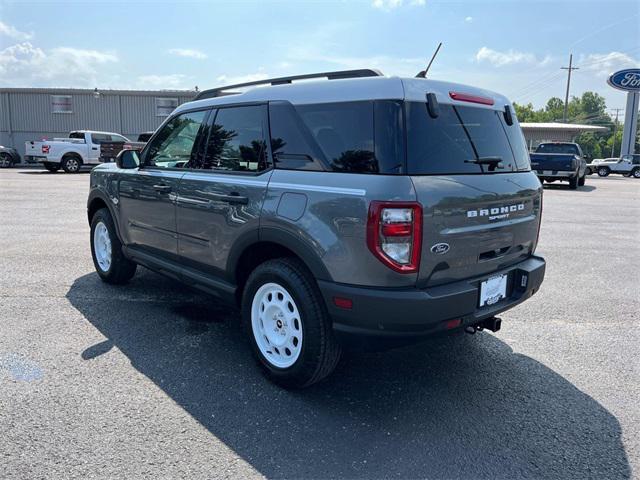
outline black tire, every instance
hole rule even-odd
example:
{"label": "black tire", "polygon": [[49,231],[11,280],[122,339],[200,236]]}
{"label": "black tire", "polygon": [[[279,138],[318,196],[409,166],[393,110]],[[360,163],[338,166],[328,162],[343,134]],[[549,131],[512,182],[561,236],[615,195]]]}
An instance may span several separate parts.
{"label": "black tire", "polygon": [[13,166],[13,158],[7,153],[2,152],[4,153],[0,153],[0,168],[8,168]]}
{"label": "black tire", "polygon": [[586,181],[586,174],[581,177],[580,177],[578,182],[578,186],[584,186]]}
{"label": "black tire", "polygon": [[634,178],[639,179],[640,179],[640,168],[635,167],[631,174]]}
{"label": "black tire", "polygon": [[598,176],[603,177],[607,177],[610,173],[610,171],[608,167],[601,167],[597,169]]}
{"label": "black tire", "polygon": [[569,185],[570,189],[574,190],[578,188],[579,181],[579,177],[576,175],[575,177],[571,177],[569,180]]}
{"label": "black tire", "polygon": [[[114,223],[110,213],[107,208],[102,208],[95,213],[91,220],[90,240],[92,257],[95,268],[101,279],[107,283],[114,284],[123,284],[128,282],[134,275],[136,271],[137,265],[133,262],[126,258],[122,252],[122,245],[117,235]],[[110,264],[107,269],[103,269],[100,265],[96,256],[94,241],[94,235],[96,228],[101,224],[105,226],[111,243],[111,253]]]}
{"label": "black tire", "polygon": [[[314,278],[305,266],[299,260],[292,258],[279,258],[260,264],[250,275],[244,288],[241,305],[242,309],[242,321],[254,355],[265,374],[270,380],[286,388],[303,388],[319,381],[329,375],[335,368],[341,356],[341,349],[334,336],[329,315]],[[276,283],[282,286],[293,299],[300,315],[302,334],[302,346],[298,357],[292,365],[286,368],[280,368],[271,363],[261,351],[257,344],[252,323],[252,305],[254,297],[260,288],[268,283]]]}
{"label": "black tire", "polygon": [[63,170],[67,173],[79,173],[82,166],[82,160],[78,156],[74,155],[68,155],[63,158],[61,164]]}
{"label": "black tire", "polygon": [[45,169],[52,173],[56,173],[60,168],[61,167],[57,164],[49,163],[44,163],[44,165]]}
{"label": "black tire", "polygon": [[593,173],[590,167],[587,167],[585,171],[585,175],[591,175]]}

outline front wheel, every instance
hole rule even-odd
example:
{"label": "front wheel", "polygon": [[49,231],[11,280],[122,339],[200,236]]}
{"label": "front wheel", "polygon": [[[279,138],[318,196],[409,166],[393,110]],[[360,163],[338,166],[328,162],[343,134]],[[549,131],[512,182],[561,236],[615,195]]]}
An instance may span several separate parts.
{"label": "front wheel", "polygon": [[304,265],[296,259],[282,258],[268,261],[256,267],[247,281],[242,298],[242,318],[255,357],[269,379],[282,386],[289,388],[302,388],[317,382],[331,373],[339,361],[341,350],[334,337],[329,317],[315,281]]}
{"label": "front wheel", "polygon": [[108,283],[115,284],[123,284],[129,281],[135,273],[137,265],[126,258],[122,252],[122,245],[116,233],[115,226],[110,213],[106,208],[102,208],[95,213],[91,221],[91,232],[90,239],[92,256],[95,268],[102,280]]}
{"label": "front wheel", "polygon": [[8,168],[10,167],[14,164],[10,155],[6,153],[0,153],[0,168]]}
{"label": "front wheel", "polygon": [[633,177],[636,178],[640,178],[640,168],[635,168],[632,173]]}

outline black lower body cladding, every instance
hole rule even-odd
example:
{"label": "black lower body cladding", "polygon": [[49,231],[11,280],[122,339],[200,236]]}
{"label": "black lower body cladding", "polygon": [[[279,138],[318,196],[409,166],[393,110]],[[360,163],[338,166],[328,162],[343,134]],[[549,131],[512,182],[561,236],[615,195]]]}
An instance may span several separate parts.
{"label": "black lower body cladding", "polygon": [[[532,256],[521,262],[484,276],[423,289],[383,289],[352,286],[323,281],[318,283],[333,321],[333,327],[339,339],[347,345],[360,343],[368,337],[376,343],[384,345],[383,339],[404,343],[417,342],[428,336],[455,328],[477,324],[517,305],[530,297],[539,289],[544,277],[546,263],[542,257]],[[506,297],[491,306],[479,307],[480,283],[490,277],[507,273],[508,279]],[[336,305],[335,298],[351,300],[351,309],[343,308]],[[461,320],[452,324],[447,322]]]}

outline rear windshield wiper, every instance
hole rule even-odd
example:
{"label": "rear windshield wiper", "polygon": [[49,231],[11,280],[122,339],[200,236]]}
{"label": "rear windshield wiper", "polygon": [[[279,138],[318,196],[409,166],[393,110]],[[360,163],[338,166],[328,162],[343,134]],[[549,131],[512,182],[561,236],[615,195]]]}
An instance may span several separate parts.
{"label": "rear windshield wiper", "polygon": [[480,157],[476,159],[465,160],[464,163],[472,163],[480,165],[489,165],[489,171],[493,171],[496,167],[501,168],[503,167],[502,161],[502,157],[496,156],[490,156],[486,157]]}

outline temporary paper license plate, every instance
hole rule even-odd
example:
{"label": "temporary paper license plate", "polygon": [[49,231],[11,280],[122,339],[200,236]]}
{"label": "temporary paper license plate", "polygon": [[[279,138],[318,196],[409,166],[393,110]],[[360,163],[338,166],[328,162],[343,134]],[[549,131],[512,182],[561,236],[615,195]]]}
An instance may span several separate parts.
{"label": "temporary paper license plate", "polygon": [[507,279],[507,274],[494,276],[481,283],[480,290],[480,301],[479,305],[480,307],[493,305],[502,299],[506,297]]}

